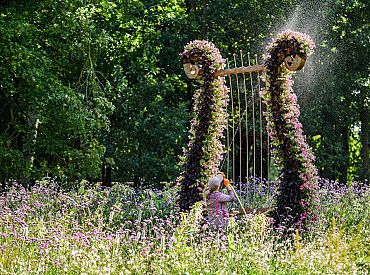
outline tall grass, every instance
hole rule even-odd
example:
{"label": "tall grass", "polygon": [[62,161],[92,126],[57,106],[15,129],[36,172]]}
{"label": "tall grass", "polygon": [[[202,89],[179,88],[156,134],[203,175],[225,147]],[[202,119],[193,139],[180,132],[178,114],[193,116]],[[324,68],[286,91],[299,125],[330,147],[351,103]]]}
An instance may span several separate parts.
{"label": "tall grass", "polygon": [[197,204],[189,214],[179,214],[175,204],[175,189],[167,189],[162,191],[144,190],[137,191],[122,185],[117,185],[110,189],[102,190],[98,188],[82,189],[68,192],[56,191],[53,186],[39,184],[28,191],[19,186],[15,186],[0,197],[0,274],[262,274],[368,274],[370,267],[370,187],[358,182],[349,188],[333,181],[322,180],[320,189],[321,203],[319,222],[313,230],[304,236],[292,232],[292,238],[282,239],[277,231],[271,228],[271,220],[263,214],[244,216],[240,219],[231,219],[229,229],[225,232],[210,231],[202,219],[202,203]]}

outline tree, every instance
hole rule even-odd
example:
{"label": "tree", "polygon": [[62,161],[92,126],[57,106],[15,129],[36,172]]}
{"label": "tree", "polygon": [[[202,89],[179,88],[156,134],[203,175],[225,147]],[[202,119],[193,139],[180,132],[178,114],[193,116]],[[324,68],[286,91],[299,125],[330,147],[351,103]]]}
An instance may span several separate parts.
{"label": "tree", "polygon": [[1,133],[1,161],[3,169],[1,177],[3,182],[11,178],[20,179],[27,185],[31,179],[38,179],[48,173],[59,178],[77,179],[93,177],[98,173],[104,148],[98,141],[98,134],[108,127],[107,115],[112,111],[112,106],[106,99],[107,88],[99,83],[100,79],[96,72],[97,55],[93,52],[98,49],[101,36],[93,37],[94,31],[86,14],[77,1],[45,1],[39,4],[26,1],[9,2],[1,8],[0,32],[3,39],[1,49],[2,60],[0,65],[2,101],[1,110],[3,119],[1,122],[4,127]]}
{"label": "tree", "polygon": [[[369,53],[367,49],[369,45],[368,34],[368,5],[363,1],[320,1],[313,5],[306,7],[305,12],[301,17],[301,22],[305,22],[309,19],[314,23],[311,31],[317,44],[317,49],[305,70],[296,81],[297,90],[302,91],[298,95],[302,108],[302,122],[309,137],[310,143],[315,150],[320,177],[336,179],[342,182],[349,180],[364,180],[369,177],[363,175],[367,168],[359,168],[369,165],[366,137],[368,125],[358,131],[363,125],[367,125],[366,116],[369,112],[368,108],[369,92],[366,82],[368,81],[369,69],[367,62]],[[360,132],[362,153],[355,149],[360,142],[356,132]],[[302,23],[301,29],[305,29],[305,24]],[[360,117],[366,121],[360,123]]]}

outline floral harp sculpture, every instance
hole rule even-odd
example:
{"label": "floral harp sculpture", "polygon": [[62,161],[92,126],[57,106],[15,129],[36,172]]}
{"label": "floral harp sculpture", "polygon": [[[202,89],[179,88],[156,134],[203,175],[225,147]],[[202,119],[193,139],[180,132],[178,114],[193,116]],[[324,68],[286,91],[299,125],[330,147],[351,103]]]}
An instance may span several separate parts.
{"label": "floral harp sculpture", "polygon": [[202,192],[209,177],[217,173],[221,161],[224,148],[222,144],[223,134],[227,121],[227,110],[228,90],[225,85],[224,75],[256,71],[265,71],[266,88],[262,91],[261,95],[266,106],[267,131],[271,142],[272,155],[280,172],[278,193],[274,209],[271,213],[276,227],[280,227],[286,231],[292,228],[306,229],[317,219],[315,215],[318,203],[317,189],[318,185],[317,169],[314,165],[314,157],[312,151],[305,138],[299,118],[300,113],[296,95],[293,90],[292,74],[304,66],[306,58],[312,53],[315,46],[312,40],[307,35],[296,32],[286,31],[279,34],[268,46],[263,66],[242,67],[231,70],[223,70],[224,62],[218,50],[212,43],[205,41],[193,41],[186,46],[181,58],[186,75],[191,79],[195,79],[201,87],[193,94],[194,116],[191,123],[188,147],[184,151],[182,159],[183,171],[176,181],[181,188],[178,198],[180,209],[184,211],[189,210],[191,205],[202,199]]}

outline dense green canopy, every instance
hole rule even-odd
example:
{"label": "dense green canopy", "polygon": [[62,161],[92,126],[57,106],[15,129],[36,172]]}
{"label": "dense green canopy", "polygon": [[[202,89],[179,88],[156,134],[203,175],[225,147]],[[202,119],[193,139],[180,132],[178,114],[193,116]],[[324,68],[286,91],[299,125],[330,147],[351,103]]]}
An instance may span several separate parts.
{"label": "dense green canopy", "polygon": [[315,152],[320,175],[331,179],[353,180],[370,178],[369,155],[369,101],[370,95],[369,62],[370,8],[366,0],[307,1],[309,5],[293,0],[263,1],[177,0],[156,1],[100,0],[56,0],[33,1],[0,1],[0,181],[4,183],[13,178],[26,183],[45,176],[57,177],[67,183],[83,179],[101,181],[103,171],[105,181],[130,181],[150,183],[174,180],[179,173],[178,160],[187,141],[187,131],[191,115],[191,92],[193,88],[182,71],[179,55],[186,43],[195,39],[206,39],[213,42],[221,50],[224,57],[241,49],[260,54],[273,36],[285,28],[306,32],[315,39],[318,48],[304,71],[296,76],[296,89],[301,107],[303,127]]}

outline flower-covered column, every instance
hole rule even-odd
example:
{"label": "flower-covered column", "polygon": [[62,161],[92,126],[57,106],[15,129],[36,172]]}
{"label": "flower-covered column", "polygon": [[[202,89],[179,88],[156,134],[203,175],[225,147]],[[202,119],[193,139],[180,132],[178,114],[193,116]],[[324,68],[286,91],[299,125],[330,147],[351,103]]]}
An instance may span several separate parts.
{"label": "flower-covered column", "polygon": [[301,69],[308,55],[312,53],[315,46],[313,42],[307,35],[295,32],[286,31],[279,34],[275,40],[268,46],[264,64],[267,69],[266,77],[267,85],[266,90],[261,94],[267,107],[266,117],[268,133],[272,144],[273,156],[280,170],[280,181],[276,206],[276,211],[272,214],[276,225],[285,229],[294,228],[306,229],[308,225],[316,219],[315,210],[318,204],[317,189],[317,170],[314,165],[314,156],[311,149],[306,141],[299,118],[300,113],[296,95],[292,88],[293,82],[291,76],[293,71]]}
{"label": "flower-covered column", "polygon": [[225,85],[224,77],[215,78],[214,73],[224,67],[224,61],[218,49],[211,42],[195,40],[186,45],[181,57],[185,72],[190,79],[195,79],[200,86],[193,94],[193,110],[194,116],[191,122],[189,133],[189,140],[187,148],[184,148],[184,152],[181,160],[183,168],[183,171],[176,181],[181,188],[179,192],[178,202],[181,210],[186,212],[196,202],[202,200],[202,194],[204,187],[208,181],[209,177],[215,175],[218,171],[224,149],[222,142],[223,134],[227,120],[226,102],[228,94],[228,90]]}

